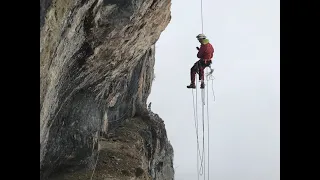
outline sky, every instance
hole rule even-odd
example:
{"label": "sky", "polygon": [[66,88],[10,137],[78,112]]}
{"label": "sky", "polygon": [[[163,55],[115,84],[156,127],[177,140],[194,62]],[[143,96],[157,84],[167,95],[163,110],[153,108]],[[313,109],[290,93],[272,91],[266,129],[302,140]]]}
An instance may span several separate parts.
{"label": "sky", "polygon": [[[280,0],[203,0],[204,33],[208,38],[215,49],[212,67],[214,71],[213,75],[215,79],[207,82],[209,103],[204,108],[209,108],[209,127],[205,118],[205,146],[209,145],[209,166],[208,162],[208,147],[205,148],[205,178],[212,180],[279,180],[280,176]],[[196,47],[200,45],[195,36],[201,33],[201,0],[172,0],[172,19],[156,44],[155,80],[152,86],[152,91],[147,102],[152,102],[152,111],[160,115],[165,123],[168,137],[174,149],[175,180],[198,180],[197,165],[197,144],[193,104],[192,90],[185,87],[190,84],[190,69],[197,60],[196,53]],[[198,99],[199,143],[202,151],[202,118],[200,89],[197,90]],[[204,174],[198,178],[204,180]],[[208,126],[210,135],[208,140]]]}

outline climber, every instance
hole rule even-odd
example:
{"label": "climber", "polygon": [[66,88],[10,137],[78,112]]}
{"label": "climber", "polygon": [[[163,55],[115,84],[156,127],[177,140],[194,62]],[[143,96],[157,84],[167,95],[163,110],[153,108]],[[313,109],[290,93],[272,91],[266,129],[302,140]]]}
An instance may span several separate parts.
{"label": "climber", "polygon": [[197,36],[196,37],[201,44],[200,48],[198,47],[196,47],[198,51],[197,56],[197,57],[201,59],[199,60],[195,63],[194,64],[190,71],[191,80],[191,84],[186,88],[196,88],[195,85],[195,76],[197,72],[199,75],[199,80],[201,81],[201,85],[200,88],[203,89],[205,85],[204,82],[204,70],[206,67],[210,67],[212,61],[214,50],[213,46],[209,43],[209,41],[204,34],[200,34]]}

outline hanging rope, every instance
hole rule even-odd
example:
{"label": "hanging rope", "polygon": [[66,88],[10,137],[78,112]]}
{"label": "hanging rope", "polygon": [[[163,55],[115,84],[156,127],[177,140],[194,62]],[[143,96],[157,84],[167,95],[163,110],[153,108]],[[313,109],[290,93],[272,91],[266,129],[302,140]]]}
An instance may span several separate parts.
{"label": "hanging rope", "polygon": [[203,162],[204,166],[203,164],[204,174],[203,172],[204,176],[204,180],[205,180],[205,113],[204,109],[205,103],[205,89],[202,89],[201,93],[202,95],[202,137],[203,135],[202,141],[203,145],[202,143],[203,147],[202,145],[203,150],[202,152]]}
{"label": "hanging rope", "polygon": [[210,145],[209,147],[210,142],[209,144],[209,139],[210,135],[209,137],[210,132],[209,123],[209,102],[208,98],[209,100],[208,95],[208,83],[209,81],[207,77],[207,136],[208,134],[207,138],[208,154],[208,180],[210,179],[209,176],[210,172],[209,174],[210,170],[209,166],[210,162],[209,164],[210,161],[209,156],[210,152],[209,154],[210,151],[209,150]]}
{"label": "hanging rope", "polygon": [[[198,155],[200,160],[200,164],[199,175],[203,175],[203,174],[203,151],[201,156],[200,150],[199,139],[198,139],[197,140]],[[198,103],[197,88],[196,89],[196,107],[197,123],[197,139],[199,135],[198,136],[199,132],[198,127],[199,129],[198,120],[198,115],[197,111],[198,113],[197,106],[198,108],[197,103]],[[196,81],[196,88],[198,85],[198,81]]]}
{"label": "hanging rope", "polygon": [[[200,152],[199,137],[199,126],[198,122],[197,105],[197,100],[198,102],[197,93],[197,88],[196,91],[196,103],[194,100],[194,93],[192,90],[193,102],[194,117],[196,133],[197,141],[197,171],[198,177],[199,179],[199,175],[203,175],[204,173],[204,157],[204,152],[205,147],[204,142],[204,112],[202,112],[202,118],[203,130],[202,137],[203,135],[202,148],[203,149],[202,153]],[[204,97],[204,93],[201,93],[203,98],[202,99],[202,105],[205,105],[204,104],[205,99]],[[198,170],[199,164],[199,158],[200,160],[200,167]],[[197,80],[196,82],[196,88],[197,86]],[[202,110],[204,110],[203,106],[202,106]]]}
{"label": "hanging rope", "polygon": [[[211,71],[207,77],[207,85],[206,89],[207,97],[207,102],[205,103],[205,89],[203,89],[201,94],[202,96],[202,128],[203,134],[202,142],[203,144],[202,159],[200,155],[200,157],[201,165],[200,170],[202,170],[204,175],[204,180],[206,179],[205,170],[205,145],[204,147],[205,139],[205,132],[204,127],[205,122],[204,117],[205,117],[204,108],[205,104],[207,105],[207,142],[208,154],[207,158],[208,164],[208,180],[210,179],[210,153],[210,141],[209,136],[210,138],[209,113],[209,87],[208,89],[209,79],[213,80],[212,81],[212,89],[214,101],[215,101],[215,96],[213,88],[213,83],[214,77],[212,76],[213,68],[212,70],[210,66]],[[204,33],[204,29],[203,10],[203,1],[201,0],[201,28],[202,34]],[[198,118],[195,119],[195,124],[197,136],[197,155],[199,150],[198,130]],[[194,107],[194,116],[198,117],[197,116],[197,104],[195,109]],[[197,103],[197,89],[196,87],[196,105]],[[199,167],[198,156],[197,157],[197,167],[198,167]],[[198,168],[197,169],[198,173],[198,180],[199,180],[199,172]],[[194,100],[193,98],[193,102],[194,104]],[[204,163],[203,167],[202,163]]]}
{"label": "hanging rope", "polygon": [[210,77],[212,78],[210,78],[212,82],[212,91],[214,100],[215,102],[215,95],[213,87],[213,81],[215,78],[216,77],[212,76],[212,73]]}
{"label": "hanging rope", "polygon": [[[204,110],[205,100],[205,96],[204,89],[201,90],[201,94],[202,110],[202,155],[198,155],[200,156],[201,165],[200,168],[200,175],[205,175],[205,143],[204,145],[205,141],[204,136],[205,136],[204,127]],[[200,150],[199,149],[199,154],[200,154]],[[196,86],[197,88],[197,85]],[[197,92],[197,89],[196,90]]]}
{"label": "hanging rope", "polygon": [[207,83],[208,85],[208,80],[211,80],[212,86],[212,91],[214,100],[215,102],[215,96],[213,86],[213,81],[215,78],[212,74],[214,70],[212,69],[210,70],[212,71],[207,74]]}
{"label": "hanging rope", "polygon": [[202,3],[203,5],[202,0],[201,1],[201,17],[202,31],[202,35],[203,33],[203,28],[204,30],[203,26],[204,22],[203,24],[203,10],[202,6],[203,8]]}
{"label": "hanging rope", "polygon": [[198,123],[197,112],[195,106],[197,106],[197,102],[194,102],[194,93],[192,89],[193,103],[194,116],[195,128],[196,132],[197,146],[197,153],[196,151],[197,155],[196,154],[197,158],[197,170],[198,180],[199,180],[199,175],[200,173],[198,168],[199,166],[199,159],[200,153],[199,146],[198,131]]}
{"label": "hanging rope", "polygon": [[205,133],[204,129],[205,121],[205,113],[204,109],[205,103],[205,89],[201,89],[202,103],[202,159],[203,157],[202,161],[204,162],[201,162],[205,165],[203,165],[203,169],[204,179],[205,177],[206,172],[205,163],[206,165],[205,156]]}
{"label": "hanging rope", "polygon": [[199,172],[198,168],[199,166],[198,149],[199,151],[198,144],[198,133],[197,128],[198,130],[197,125],[197,123],[196,118],[197,120],[195,106],[194,97],[194,93],[192,89],[193,103],[194,117],[195,127],[196,131],[197,145],[197,150],[196,154],[197,152],[196,158],[197,156],[197,170],[198,180],[199,180]]}
{"label": "hanging rope", "polygon": [[[210,72],[209,73],[207,68],[206,85],[206,89],[201,89],[201,94],[202,114],[202,152],[200,152],[199,133],[199,129],[197,107],[198,98],[197,97],[197,88],[195,89],[196,93],[196,97],[194,97],[194,92],[192,89],[193,103],[194,119],[196,132],[197,142],[197,170],[198,180],[199,180],[199,175],[204,176],[204,180],[206,180],[206,150],[204,149],[208,148],[207,162],[208,162],[207,168],[208,172],[208,180],[210,179],[210,126],[209,119],[210,121],[209,112],[209,80],[211,80],[212,82],[212,90],[213,90],[213,80],[215,79],[212,75],[212,68]],[[206,117],[207,115],[207,144],[205,147],[205,113],[204,108],[205,104],[207,105],[206,112],[207,112]],[[196,87],[198,86],[198,81],[196,81]],[[199,158],[200,160],[200,169],[199,166]],[[213,93],[214,98],[215,100],[214,92],[214,90]],[[207,96],[206,98],[204,97]],[[195,101],[196,98],[196,103]]]}
{"label": "hanging rope", "polygon": [[[203,14],[203,1],[201,0],[201,20],[202,34],[204,33],[204,29]],[[204,140],[204,135],[205,137],[204,130],[204,110],[203,111],[203,116],[202,114],[203,120],[203,147],[203,157],[205,157],[205,153]],[[208,103],[209,103],[207,100],[207,120],[209,123],[208,108]],[[208,97],[208,79],[207,81],[207,99]],[[204,109],[204,104],[205,100],[203,100],[202,108]],[[209,126],[208,128],[208,143],[209,141]],[[209,163],[209,148],[208,150],[208,165]],[[205,169],[204,171],[204,180],[205,180]],[[209,169],[208,170],[208,174],[210,174],[209,173]],[[210,176],[208,175],[208,180]],[[204,159],[204,163],[205,165],[205,161]],[[204,92],[204,89],[203,90]],[[208,145],[209,147],[209,144]]]}

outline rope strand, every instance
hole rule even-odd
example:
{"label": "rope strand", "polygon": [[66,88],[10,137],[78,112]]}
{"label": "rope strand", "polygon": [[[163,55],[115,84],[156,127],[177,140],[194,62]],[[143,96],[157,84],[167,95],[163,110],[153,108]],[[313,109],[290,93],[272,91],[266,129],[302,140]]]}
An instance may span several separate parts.
{"label": "rope strand", "polygon": [[[199,180],[199,175],[203,175],[204,173],[204,151],[205,147],[204,142],[204,112],[202,112],[202,117],[203,130],[202,137],[203,135],[202,148],[202,153],[200,152],[199,137],[199,124],[198,119],[197,104],[198,100],[197,95],[197,88],[196,91],[196,102],[194,102],[194,93],[192,89],[193,103],[194,117],[196,133],[197,143],[197,172],[198,178]],[[203,107],[205,99],[204,97],[204,93],[203,92],[201,93],[202,97],[202,111],[205,109]],[[200,164],[200,169],[199,166],[199,159],[201,163]],[[198,84],[196,80],[196,88]]]}
{"label": "rope strand", "polygon": [[199,168],[198,170],[199,164],[199,155],[198,151],[199,151],[198,134],[197,119],[195,107],[194,97],[194,93],[192,89],[193,103],[194,116],[195,126],[196,131],[197,145],[197,170],[198,180],[199,180]]}
{"label": "rope strand", "polygon": [[202,100],[202,138],[203,136],[202,141],[202,149],[203,147],[202,155],[203,159],[202,160],[203,165],[204,163],[203,168],[204,180],[205,180],[205,117],[204,119],[205,115],[204,107],[205,105],[205,89],[203,89],[201,90]]}
{"label": "rope strand", "polygon": [[203,8],[202,3],[203,5],[202,0],[201,1],[201,17],[202,31],[202,35],[203,33],[203,28],[204,30],[203,26],[204,22],[203,24]]}
{"label": "rope strand", "polygon": [[[198,154],[201,163],[200,164],[200,170],[199,168],[200,173],[198,174],[203,175],[203,153],[202,151],[202,156],[200,152],[199,140],[197,140],[198,151],[199,155]],[[197,137],[199,133],[198,131],[199,125],[198,120],[198,116],[197,111],[198,113],[197,107],[198,107],[197,105],[198,101],[197,96],[198,98],[197,93],[198,81],[196,81],[196,107],[197,123]]]}
{"label": "rope strand", "polygon": [[209,141],[209,136],[210,138],[209,133],[210,132],[209,129],[210,129],[209,126],[209,102],[208,98],[209,100],[208,95],[208,83],[209,81],[207,77],[207,134],[208,134],[207,138],[208,154],[208,180],[209,180],[209,173],[210,175],[209,171],[210,172],[209,166],[210,162],[209,164],[210,161],[209,156],[209,151],[210,153],[209,148],[210,147],[209,144],[210,144]]}

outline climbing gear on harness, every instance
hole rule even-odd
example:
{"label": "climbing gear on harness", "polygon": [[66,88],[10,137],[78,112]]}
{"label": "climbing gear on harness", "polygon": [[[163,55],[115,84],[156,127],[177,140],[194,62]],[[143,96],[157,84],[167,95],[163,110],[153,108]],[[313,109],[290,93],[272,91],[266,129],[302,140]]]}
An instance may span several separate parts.
{"label": "climbing gear on harness", "polygon": [[214,71],[215,70],[211,68],[211,65],[207,66],[210,68],[210,72],[206,74],[208,80],[209,75],[210,77]]}

